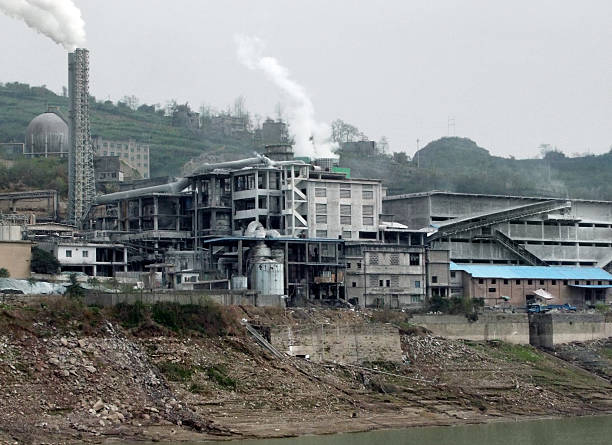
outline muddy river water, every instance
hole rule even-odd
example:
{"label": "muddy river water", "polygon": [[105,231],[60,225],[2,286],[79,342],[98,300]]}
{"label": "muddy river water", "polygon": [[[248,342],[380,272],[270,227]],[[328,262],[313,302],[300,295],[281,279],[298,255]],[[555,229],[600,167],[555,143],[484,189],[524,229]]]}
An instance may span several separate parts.
{"label": "muddy river water", "polygon": [[600,417],[588,417],[541,420],[446,427],[430,427],[416,428],[321,436],[306,436],[297,438],[258,440],[243,440],[229,442],[233,445],[366,445],[374,444],[393,445],[516,445],[612,445],[612,416],[602,416]]}

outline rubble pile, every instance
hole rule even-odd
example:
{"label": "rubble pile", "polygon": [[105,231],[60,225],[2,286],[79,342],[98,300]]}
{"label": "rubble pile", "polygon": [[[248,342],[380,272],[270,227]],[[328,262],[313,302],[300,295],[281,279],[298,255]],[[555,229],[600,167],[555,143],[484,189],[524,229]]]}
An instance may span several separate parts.
{"label": "rubble pile", "polygon": [[554,355],[578,366],[583,368],[612,382],[612,339],[608,338],[589,342],[557,345],[554,350]]}

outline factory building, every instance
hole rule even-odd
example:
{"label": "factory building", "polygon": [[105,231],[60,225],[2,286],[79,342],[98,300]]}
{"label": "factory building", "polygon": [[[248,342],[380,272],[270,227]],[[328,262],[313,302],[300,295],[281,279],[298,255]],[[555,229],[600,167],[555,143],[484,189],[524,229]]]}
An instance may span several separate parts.
{"label": "factory building", "polygon": [[150,147],[148,144],[141,143],[131,139],[126,141],[108,140],[96,135],[92,137],[92,144],[95,156],[102,157],[111,156],[115,156],[119,157],[121,161],[125,163],[138,172],[141,178],[146,179],[150,177],[150,161],[149,157]]}
{"label": "factory building", "polygon": [[451,263],[450,271],[453,294],[475,298],[483,298],[486,306],[509,305],[513,307],[523,307],[538,300],[551,304],[569,304],[581,308],[611,301],[612,275],[603,269],[590,267],[481,265]]}
{"label": "factory building", "polygon": [[383,197],[383,214],[393,215],[395,221],[402,223],[413,229],[428,227],[434,231],[428,238],[431,249],[449,249],[451,260],[457,263],[477,263],[547,266],[576,266],[612,268],[612,202],[575,199],[558,199],[538,197],[504,196],[455,193],[434,191],[432,192]]}

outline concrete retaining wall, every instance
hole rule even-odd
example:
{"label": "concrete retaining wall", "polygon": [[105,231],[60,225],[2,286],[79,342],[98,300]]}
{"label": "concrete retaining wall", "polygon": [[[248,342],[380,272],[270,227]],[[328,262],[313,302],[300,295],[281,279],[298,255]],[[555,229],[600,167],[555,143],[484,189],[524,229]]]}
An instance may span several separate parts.
{"label": "concrete retaining wall", "polygon": [[275,327],[270,330],[271,344],[279,350],[294,356],[303,356],[308,355],[312,361],[318,362],[331,361],[341,363],[361,363],[367,361],[388,361],[399,362],[403,359],[398,328],[389,325],[381,324],[361,324],[359,325],[326,325],[290,327]]}
{"label": "concrete retaining wall", "polygon": [[416,315],[411,318],[411,323],[424,327],[431,331],[434,335],[451,339],[462,339],[475,341],[498,340],[516,344],[529,344],[529,322],[527,314],[481,314],[477,321],[470,322],[464,315]]}
{"label": "concrete retaining wall", "polygon": [[530,343],[535,346],[551,348],[559,344],[574,342],[581,342],[605,338],[612,336],[612,323],[606,323],[603,315],[595,313],[589,314],[548,313],[546,314],[532,314],[529,316],[530,320]]}
{"label": "concrete retaining wall", "polygon": [[244,291],[221,290],[217,291],[183,291],[161,292],[138,292],[125,294],[121,293],[116,294],[88,293],[85,298],[85,304],[90,305],[96,305],[105,307],[112,306],[121,303],[133,304],[140,301],[144,304],[152,304],[160,302],[169,302],[181,304],[202,304],[207,300],[215,302],[222,305],[242,305],[284,307],[285,302],[280,296],[274,295],[259,295],[255,293]]}

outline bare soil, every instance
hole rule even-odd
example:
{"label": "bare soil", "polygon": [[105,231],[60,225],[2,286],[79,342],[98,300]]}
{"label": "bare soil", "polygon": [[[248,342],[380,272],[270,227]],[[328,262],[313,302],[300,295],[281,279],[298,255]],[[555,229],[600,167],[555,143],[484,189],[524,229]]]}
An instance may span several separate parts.
{"label": "bare soil", "polygon": [[[317,364],[297,358],[276,359],[245,334],[235,330],[236,323],[227,335],[211,337],[198,333],[177,333],[148,319],[133,328],[125,328],[110,312],[84,308],[63,299],[0,306],[0,443],[98,443],[119,440],[171,441],[285,436],[366,430],[382,428],[481,422],[520,418],[601,414],[612,412],[612,384],[573,363],[526,346],[455,341],[433,337],[422,329],[408,329],[401,335],[404,363],[366,363],[356,366],[331,363]],[[378,313],[316,308],[288,311],[236,307],[224,309],[225,316],[238,320],[245,318],[261,326],[290,323],[335,322],[370,323],[384,321]],[[595,347],[603,357],[611,357],[612,344],[603,342]]]}

